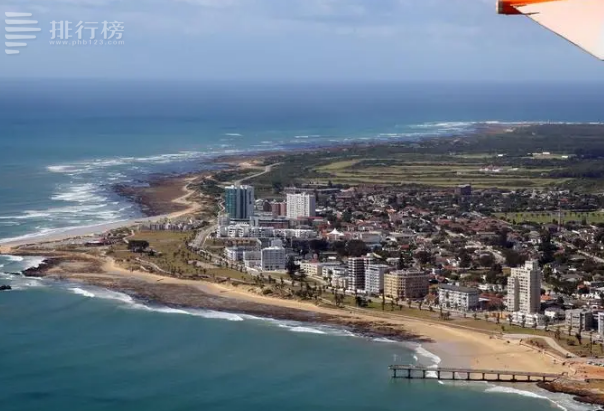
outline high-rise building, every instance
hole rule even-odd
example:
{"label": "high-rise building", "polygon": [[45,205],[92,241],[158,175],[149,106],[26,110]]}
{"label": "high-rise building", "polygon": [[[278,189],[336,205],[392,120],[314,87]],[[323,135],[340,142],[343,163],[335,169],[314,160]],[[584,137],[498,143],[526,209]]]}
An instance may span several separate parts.
{"label": "high-rise building", "polygon": [[225,206],[226,212],[231,219],[243,220],[248,219],[254,214],[254,189],[252,186],[244,185],[236,186],[232,185],[225,188]]}
{"label": "high-rise building", "polygon": [[316,200],[315,195],[307,193],[299,193],[297,194],[287,194],[287,210],[286,214],[287,218],[291,219],[295,219],[301,217],[311,217],[315,216]]}
{"label": "high-rise building", "polygon": [[511,268],[511,273],[508,279],[507,286],[507,310],[513,312],[521,312],[529,314],[540,312],[540,300],[541,280],[542,274],[537,260],[531,261],[527,261],[523,267]]}
{"label": "high-rise building", "polygon": [[365,259],[359,257],[357,258],[349,258],[347,271],[348,277],[347,288],[352,291],[361,290],[365,289]]}
{"label": "high-rise building", "polygon": [[390,269],[390,266],[383,264],[371,264],[366,267],[365,272],[365,291],[369,294],[377,294],[381,293],[384,288],[384,276],[386,272]]}
{"label": "high-rise building", "polygon": [[410,299],[418,299],[423,298],[429,293],[429,275],[421,271],[405,270],[398,270],[384,274],[384,289],[385,295],[391,298]]}

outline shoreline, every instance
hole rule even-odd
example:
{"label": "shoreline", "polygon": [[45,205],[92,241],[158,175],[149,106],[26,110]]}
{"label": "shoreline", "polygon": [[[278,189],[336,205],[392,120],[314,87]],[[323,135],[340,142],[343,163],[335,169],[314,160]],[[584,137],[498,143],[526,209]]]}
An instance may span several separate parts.
{"label": "shoreline", "polygon": [[[252,285],[241,285],[219,284],[207,281],[181,279],[138,271],[130,271],[119,266],[111,259],[96,260],[98,269],[84,272],[83,267],[62,266],[63,258],[51,257],[51,263],[46,262],[37,268],[26,270],[25,275],[72,282],[76,284],[90,285],[124,293],[143,302],[174,308],[206,309],[215,311],[246,314],[261,317],[321,324],[342,327],[358,335],[374,338],[384,338],[405,342],[421,343],[423,347],[441,358],[441,365],[463,367],[555,372],[553,373],[571,372],[570,368],[554,363],[550,357],[539,355],[530,348],[518,345],[513,341],[502,340],[491,334],[412,317],[384,317],[351,309],[319,306],[311,302],[268,297],[254,293]],[[451,354],[456,352],[456,358]]]}

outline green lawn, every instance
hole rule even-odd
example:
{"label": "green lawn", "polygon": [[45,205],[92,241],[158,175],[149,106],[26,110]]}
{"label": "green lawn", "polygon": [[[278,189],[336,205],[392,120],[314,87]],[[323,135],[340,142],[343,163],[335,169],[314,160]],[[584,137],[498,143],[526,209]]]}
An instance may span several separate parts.
{"label": "green lawn", "polygon": [[[558,222],[558,212],[547,212],[522,212],[500,213],[495,214],[496,217],[510,222],[514,221],[518,223],[526,221],[544,224],[553,222],[554,220]],[[584,218],[589,224],[604,223],[604,211],[586,212],[562,211],[562,222],[576,221],[581,222]]]}

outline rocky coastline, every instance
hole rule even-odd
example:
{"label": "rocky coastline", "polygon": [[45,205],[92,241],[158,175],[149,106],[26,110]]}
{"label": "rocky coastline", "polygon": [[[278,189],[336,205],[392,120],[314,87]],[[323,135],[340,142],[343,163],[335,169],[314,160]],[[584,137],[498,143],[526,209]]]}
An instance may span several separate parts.
{"label": "rocky coastline", "polygon": [[60,257],[47,258],[37,267],[22,271],[23,276],[42,277],[62,281],[67,281],[101,287],[126,294],[138,301],[146,304],[166,306],[173,308],[182,308],[203,309],[282,320],[319,324],[343,328],[359,336],[370,338],[384,338],[396,341],[406,341],[418,343],[426,343],[434,341],[425,337],[408,332],[398,325],[383,321],[369,321],[340,316],[338,311],[332,315],[236,299],[223,297],[207,293],[193,286],[158,282],[152,283],[134,278],[113,276],[104,274],[55,273],[53,269],[59,267],[64,259]]}

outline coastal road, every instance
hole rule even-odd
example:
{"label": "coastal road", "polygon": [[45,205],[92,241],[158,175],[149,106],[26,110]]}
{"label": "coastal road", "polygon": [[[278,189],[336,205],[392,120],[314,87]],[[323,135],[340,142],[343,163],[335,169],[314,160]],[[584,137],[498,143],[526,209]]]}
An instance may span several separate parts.
{"label": "coastal road", "polygon": [[545,341],[549,346],[563,355],[569,358],[576,358],[576,355],[568,351],[561,346],[551,338],[549,337],[535,335],[523,334],[504,334],[502,338],[509,339],[517,339],[522,340],[531,338],[536,339],[541,339]]}
{"label": "coastal road", "polygon": [[234,185],[240,185],[245,181],[253,179],[270,172],[274,166],[282,164],[283,163],[276,163],[269,165],[265,166],[263,171],[260,172],[247,177],[245,177],[239,180],[234,181]]}

